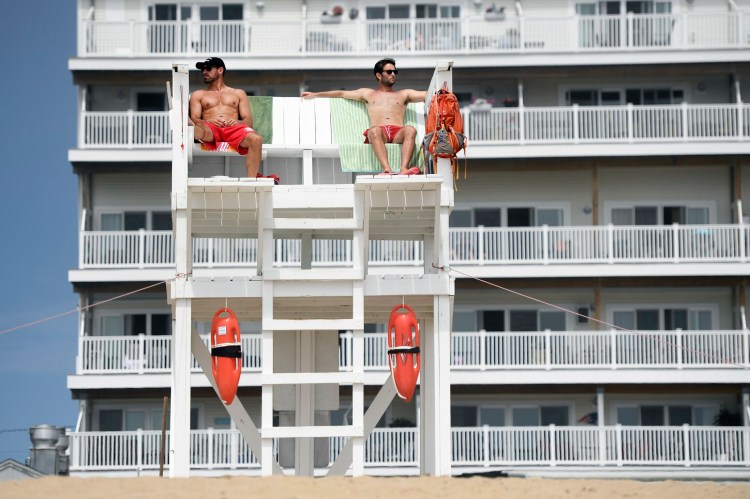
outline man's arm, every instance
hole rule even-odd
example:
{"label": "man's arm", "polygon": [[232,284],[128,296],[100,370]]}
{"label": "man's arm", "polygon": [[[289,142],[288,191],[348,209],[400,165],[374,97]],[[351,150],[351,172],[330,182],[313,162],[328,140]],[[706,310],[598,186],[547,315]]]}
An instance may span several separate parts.
{"label": "man's arm", "polygon": [[302,92],[301,97],[305,99],[310,99],[318,97],[329,98],[342,98],[351,100],[362,101],[366,101],[366,93],[371,89],[362,88],[357,90],[336,90],[320,92]]}
{"label": "man's arm", "polygon": [[420,91],[409,89],[403,91],[406,92],[406,102],[411,103],[424,102],[426,98],[427,92],[425,91]]}
{"label": "man's arm", "polygon": [[200,100],[200,91],[191,94],[189,101],[189,119],[193,125],[203,122],[202,115],[202,106]]}
{"label": "man's arm", "polygon": [[249,127],[253,127],[253,118],[247,95],[244,90],[237,90],[238,96],[240,97],[238,109],[238,113],[240,121]]}

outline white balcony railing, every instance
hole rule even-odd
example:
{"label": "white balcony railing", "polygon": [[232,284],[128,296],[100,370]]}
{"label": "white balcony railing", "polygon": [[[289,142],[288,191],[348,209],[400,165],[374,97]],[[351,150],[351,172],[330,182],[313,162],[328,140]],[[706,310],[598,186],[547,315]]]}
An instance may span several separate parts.
{"label": "white balcony railing", "polygon": [[[597,263],[602,264],[629,263],[746,262],[750,251],[750,225],[674,225],[668,226],[613,226],[498,228],[452,228],[449,233],[450,247],[450,262],[455,265],[500,265],[521,264],[532,265]],[[84,231],[80,233],[79,269],[114,268],[166,268],[174,265],[174,249],[171,231]],[[257,239],[222,239],[196,238],[193,242],[193,263],[195,267],[255,266],[257,260]],[[419,241],[370,241],[370,266],[418,266],[423,264],[423,247]],[[351,240],[313,240],[312,263],[318,267],[351,266]],[[274,266],[300,266],[300,242],[296,240],[276,240]]]}
{"label": "white balcony railing", "polygon": [[462,109],[465,131],[474,143],[505,145],[546,144],[646,143],[675,143],[691,141],[747,141],[750,137],[750,106],[745,104],[685,104],[678,105],[654,106],[636,106],[632,105],[587,107],[571,106],[549,107],[494,108],[487,111],[473,111],[469,108]]}
{"label": "white balcony railing", "polygon": [[142,112],[134,111],[112,112],[101,112],[83,111],[81,115],[81,129],[79,135],[79,148],[167,148],[171,146],[171,133],[168,112]]}
{"label": "white balcony railing", "polygon": [[[529,466],[590,465],[618,467],[625,465],[654,465],[696,467],[704,466],[727,467],[750,466],[750,427],[703,427],[699,426],[647,427],[610,426],[590,427],[549,425],[541,427],[484,427],[452,429],[452,467],[469,466],[522,465]],[[159,469],[160,431],[139,431],[121,432],[74,432],[70,434],[70,468],[73,472],[119,470],[141,471]],[[238,430],[191,430],[190,465],[192,469],[214,469],[218,470],[260,468],[257,461]],[[365,466],[370,467],[416,467],[419,462],[419,430],[415,428],[375,428],[365,443]],[[333,462],[343,446],[345,438],[329,438],[329,462]],[[169,453],[165,454],[165,466],[169,466]]]}
{"label": "white balcony railing", "polygon": [[[496,108],[486,111],[472,111],[469,106],[462,110],[466,134],[474,144],[498,145],[555,144],[636,143],[677,143],[691,141],[750,141],[750,104],[692,104],[653,106],[634,106],[629,104],[617,106],[580,107],[576,106]],[[168,112],[99,112],[83,111],[81,117],[82,126],[78,146],[83,149],[108,148],[122,149],[141,148],[166,148],[171,146]]]}
{"label": "white balcony railing", "polygon": [[[612,330],[608,331],[478,332],[454,332],[451,337],[451,368],[455,371],[596,369],[621,370],[648,368],[693,369],[750,367],[750,342],[747,330],[721,331],[640,331],[632,332]],[[79,342],[76,373],[80,375],[122,373],[140,374],[149,373],[168,373],[171,369],[171,336],[81,336]],[[365,334],[364,365],[366,371],[388,371],[386,335],[382,334]],[[242,335],[243,372],[260,371],[262,355],[260,334],[250,332]],[[343,333],[339,340],[339,370],[350,370],[352,365],[352,333]],[[199,366],[193,360],[192,372],[199,372]],[[208,336],[203,340],[208,345]]]}
{"label": "white balcony railing", "polygon": [[726,49],[742,49],[750,46],[750,12],[718,12],[714,13],[604,16],[512,17],[497,21],[487,21],[482,18],[387,20],[345,20],[338,24],[322,24],[317,20],[277,20],[273,19],[238,21],[80,21],[78,57],[162,57],[170,55],[228,55],[266,58],[291,57],[297,59],[301,54],[360,55],[443,53],[578,53],[582,52]]}

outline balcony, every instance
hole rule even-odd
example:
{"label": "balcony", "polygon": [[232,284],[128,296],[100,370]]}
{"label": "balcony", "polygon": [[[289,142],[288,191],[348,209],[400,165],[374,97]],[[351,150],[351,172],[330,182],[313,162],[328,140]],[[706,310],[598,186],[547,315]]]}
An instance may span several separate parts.
{"label": "balcony", "polygon": [[254,63],[285,64],[280,58],[291,58],[286,63],[289,69],[298,68],[307,56],[375,57],[386,53],[394,55],[433,55],[436,51],[445,56],[457,55],[572,54],[654,52],[668,52],[681,56],[687,51],[737,50],[736,59],[747,59],[740,51],[750,46],[750,12],[715,12],[717,13],[601,16],[510,17],[491,22],[482,18],[387,20],[349,20],[336,24],[323,24],[318,20],[291,20],[271,19],[242,21],[79,21],[79,58],[162,58],[166,56],[197,57],[216,55],[255,59]]}
{"label": "balcony", "polygon": [[[510,371],[518,376],[520,370],[553,371],[577,370],[594,371],[630,371],[643,369],[684,370],[704,371],[708,369],[743,370],[743,376],[750,365],[750,343],[748,330],[728,331],[600,331],[583,331],[503,332],[454,332],[451,336],[451,368],[455,373],[464,372]],[[119,374],[165,374],[171,372],[172,336],[79,336],[76,375]],[[386,334],[365,334],[364,366],[367,372],[388,371]],[[243,372],[260,372],[262,353],[260,334],[249,332],[242,335]],[[350,370],[352,363],[352,334],[347,332],[339,337],[339,370]],[[192,371],[201,372],[198,364],[194,361]],[[208,346],[208,336],[202,338]]]}
{"label": "balcony", "polygon": [[[581,264],[627,264],[746,263],[750,252],[750,225],[731,225],[616,226],[609,224],[603,226],[484,228],[451,228],[449,233],[451,265],[464,267],[521,265],[550,266]],[[170,268],[174,266],[174,252],[172,231],[84,231],[80,233],[79,269]],[[193,238],[193,266],[199,268],[256,266],[258,240],[238,238]],[[370,240],[370,265],[374,267],[417,267],[423,264],[423,251],[421,242],[406,241]],[[351,240],[313,240],[313,266],[345,267],[351,265]],[[299,240],[276,240],[274,266],[299,266],[301,249]]]}
{"label": "balcony", "polygon": [[[607,467],[638,466],[720,467],[724,469],[735,468],[744,473],[750,464],[750,429],[739,427],[666,426],[656,427],[609,426],[595,427],[565,426],[551,425],[538,427],[496,427],[452,428],[452,466],[460,472],[462,467],[523,466],[545,467],[585,465]],[[137,431],[121,432],[70,432],[70,472],[120,471],[136,473],[159,470],[160,431]],[[191,430],[190,466],[192,470],[259,470],[257,459],[237,430]],[[411,467],[416,474],[419,461],[419,428],[375,428],[365,443],[365,468],[392,468],[393,472],[379,471],[384,474],[402,474]],[[329,463],[333,462],[345,443],[344,438],[329,438]],[[169,467],[169,453],[165,454],[165,467]]]}
{"label": "balcony", "polygon": [[[465,131],[471,141],[467,153],[468,158],[571,156],[618,156],[694,154],[743,154],[750,139],[750,104],[683,104],[662,106],[635,106],[631,105],[590,107],[577,106],[496,108],[486,111],[473,111],[468,107],[462,109]],[[130,150],[141,154],[141,159],[154,161],[156,150],[164,154],[162,161],[168,161],[171,136],[167,112],[97,112],[83,111],[80,118],[78,151],[71,151],[70,161],[124,161],[121,153],[112,154],[113,150]]]}

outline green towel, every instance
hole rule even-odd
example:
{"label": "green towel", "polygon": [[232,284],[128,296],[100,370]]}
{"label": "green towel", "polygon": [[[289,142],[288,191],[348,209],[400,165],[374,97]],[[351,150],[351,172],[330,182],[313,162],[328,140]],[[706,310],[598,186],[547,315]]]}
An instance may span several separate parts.
{"label": "green towel", "polygon": [[273,97],[267,96],[249,96],[248,98],[250,105],[253,118],[253,129],[264,138],[262,144],[271,144],[273,139]]}
{"label": "green towel", "polygon": [[[382,172],[382,168],[369,144],[364,144],[364,137],[363,132],[370,127],[369,118],[366,107],[364,102],[336,98],[331,100],[330,106],[331,112],[332,142],[338,144],[342,170],[346,172]],[[400,169],[401,157],[401,144],[385,144],[392,170],[396,172]],[[416,104],[408,104],[405,118],[405,124],[417,127]],[[415,151],[412,157],[411,165],[417,164],[418,156],[418,149],[415,144]]]}

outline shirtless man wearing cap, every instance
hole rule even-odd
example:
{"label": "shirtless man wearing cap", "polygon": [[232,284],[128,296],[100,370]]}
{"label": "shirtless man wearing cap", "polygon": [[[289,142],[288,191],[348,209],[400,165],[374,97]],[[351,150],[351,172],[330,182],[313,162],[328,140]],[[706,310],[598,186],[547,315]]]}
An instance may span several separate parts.
{"label": "shirtless man wearing cap", "polygon": [[418,167],[409,168],[409,163],[415,147],[416,129],[411,126],[404,126],[404,121],[407,103],[422,102],[426,99],[426,91],[420,91],[408,89],[398,91],[394,90],[397,72],[394,59],[386,58],[377,62],[374,67],[375,77],[378,81],[378,89],[363,88],[351,91],[339,90],[319,92],[302,92],[301,97],[307,99],[318,97],[341,98],[365,102],[369,115],[371,128],[364,130],[365,142],[372,145],[374,152],[382,167],[384,172],[388,174],[392,173],[387,154],[385,144],[390,143],[402,144],[400,174],[419,173]]}
{"label": "shirtless man wearing cap", "polygon": [[215,150],[217,142],[227,142],[245,157],[247,177],[256,178],[261,159],[262,137],[252,129],[253,120],[248,98],[245,91],[228,87],[222,78],[226,68],[221,58],[211,57],[202,62],[198,62],[196,66],[202,73],[207,88],[192,93],[189,103],[189,119],[195,127],[195,138]]}

